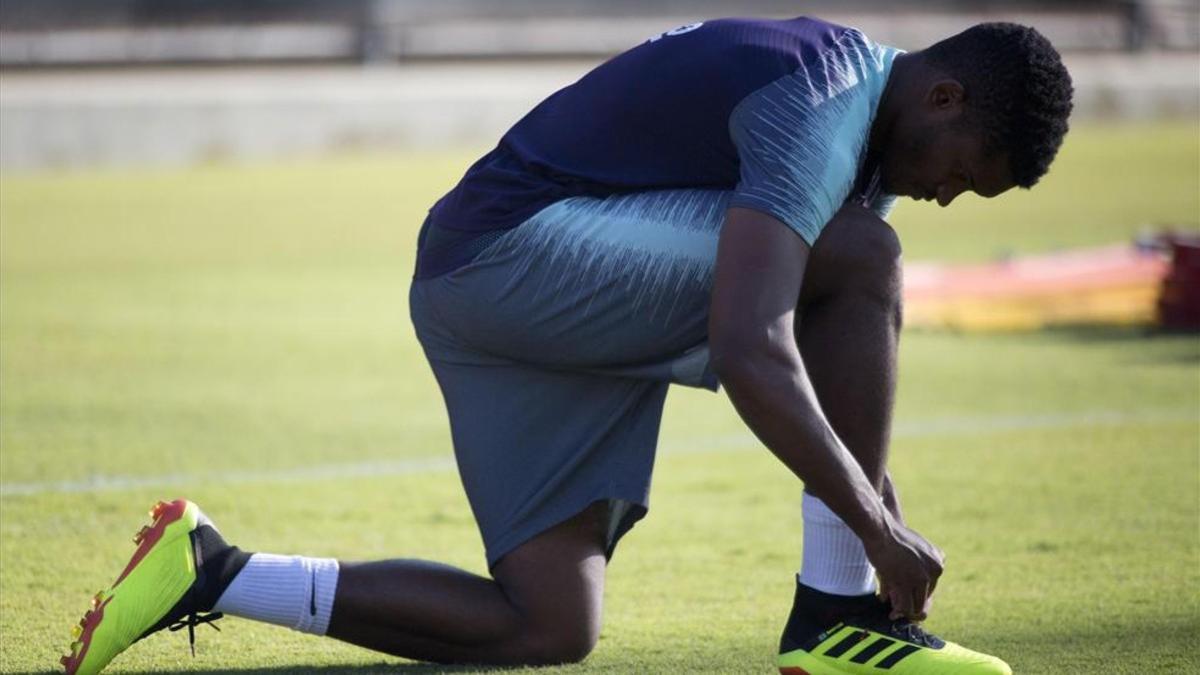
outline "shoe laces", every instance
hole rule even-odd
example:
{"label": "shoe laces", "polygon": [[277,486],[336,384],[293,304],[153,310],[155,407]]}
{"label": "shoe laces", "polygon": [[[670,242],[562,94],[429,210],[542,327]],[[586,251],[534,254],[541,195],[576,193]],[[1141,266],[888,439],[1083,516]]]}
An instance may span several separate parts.
{"label": "shoe laces", "polygon": [[919,624],[905,620],[896,620],[891,623],[890,633],[909,642],[927,647],[936,648],[940,646],[941,641],[937,638],[921,628]]}
{"label": "shoe laces", "polygon": [[169,625],[168,629],[173,632],[179,631],[184,628],[188,629],[189,642],[192,656],[195,657],[195,627],[199,625],[206,624],[219,632],[220,628],[214,623],[225,616],[220,612],[214,612],[206,614],[199,614],[192,612],[177,622]]}
{"label": "shoe laces", "polygon": [[917,645],[935,649],[939,649],[945,645],[944,641],[927,631],[918,623],[904,618],[894,619],[890,618],[890,607],[881,605],[870,617],[862,617],[863,625],[877,631]]}

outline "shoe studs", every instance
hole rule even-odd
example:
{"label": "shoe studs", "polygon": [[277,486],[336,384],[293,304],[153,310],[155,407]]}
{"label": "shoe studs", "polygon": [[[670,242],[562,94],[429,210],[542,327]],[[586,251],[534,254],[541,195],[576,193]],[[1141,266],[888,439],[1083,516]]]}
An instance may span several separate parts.
{"label": "shoe studs", "polygon": [[170,508],[171,504],[163,501],[159,501],[148,512],[152,521],[151,525],[144,526],[133,536],[133,541],[136,545],[140,545],[164,513]]}
{"label": "shoe studs", "polygon": [[[77,625],[71,627],[72,642],[69,648],[71,652],[60,657],[59,662],[70,673],[80,666],[79,661],[85,644],[83,639],[91,626],[99,619],[98,612],[103,604],[111,598],[111,591],[101,590],[94,594],[90,600],[90,606]],[[133,543],[140,546],[154,530],[155,526],[164,515],[174,506],[179,506],[179,502],[172,503],[159,501],[149,510],[149,515],[152,520],[151,524],[141,527],[133,537]]]}
{"label": "shoe studs", "polygon": [[170,505],[166,502],[160,501],[153,506],[149,512],[151,518],[156,521]]}
{"label": "shoe studs", "polygon": [[62,665],[70,672],[73,665],[77,666],[76,661],[79,657],[80,651],[83,645],[81,641],[75,640],[69,647],[70,651],[71,652],[60,657],[59,662]]}
{"label": "shoe studs", "polygon": [[[59,662],[68,672],[72,672],[80,666],[79,661],[82,650],[85,646],[83,638],[93,623],[99,619],[97,614],[101,606],[111,597],[111,593],[101,590],[94,594],[90,600],[90,606],[77,625],[71,627],[72,642],[69,648],[71,652],[60,657]],[[134,545],[141,545],[153,531],[155,525],[168,511],[174,503],[159,501],[149,510],[149,515],[152,520],[152,524],[141,527],[133,537]]]}
{"label": "shoe studs", "polygon": [[104,590],[100,590],[90,599],[90,607],[79,622],[71,627],[71,634],[72,642],[69,647],[70,652],[60,658],[59,662],[66,668],[68,672],[72,672],[72,668],[78,667],[77,661],[84,646],[82,638],[88,627],[95,617],[97,610],[109,597]]}

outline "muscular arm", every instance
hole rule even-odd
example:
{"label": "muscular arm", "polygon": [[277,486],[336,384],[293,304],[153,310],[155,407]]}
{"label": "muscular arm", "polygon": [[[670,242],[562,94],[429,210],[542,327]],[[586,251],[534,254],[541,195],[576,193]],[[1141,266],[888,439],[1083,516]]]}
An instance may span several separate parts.
{"label": "muscular arm", "polygon": [[758,211],[733,207],[728,213],[719,244],[709,324],[709,342],[715,370],[739,414],[761,441],[794,473],[805,482],[806,489],[824,501],[867,545],[887,534],[891,526],[885,504],[855,460],[827,422],[808,377],[793,334],[794,313],[809,255],[809,246],[779,220]]}
{"label": "muscular arm", "polygon": [[779,220],[753,210],[731,208],[720,238],[709,324],[709,341],[715,369],[740,415],[761,441],[859,536],[882,581],[881,588],[891,600],[893,616],[923,620],[930,595],[942,571],[943,557],[938,548],[902,524],[894,488],[887,477],[881,495],[827,421],[805,368],[793,331],[794,313],[809,260],[809,247]]}
{"label": "muscular arm", "polygon": [[891,477],[890,472],[885,473],[882,494],[881,496],[886,507],[896,521],[903,523],[904,521],[898,495]]}

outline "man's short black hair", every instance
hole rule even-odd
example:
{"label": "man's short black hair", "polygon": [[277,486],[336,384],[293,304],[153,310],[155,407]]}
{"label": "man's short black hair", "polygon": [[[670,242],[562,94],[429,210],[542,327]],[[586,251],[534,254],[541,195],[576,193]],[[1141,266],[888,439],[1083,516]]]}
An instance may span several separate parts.
{"label": "man's short black hair", "polygon": [[931,46],[925,52],[929,64],[963,84],[969,120],[981,125],[989,153],[1007,153],[1013,178],[1018,186],[1030,188],[1046,173],[1068,129],[1068,117],[1072,109],[1072,82],[1059,54],[1046,38],[1033,28],[1011,23],[996,22],[980,24]]}

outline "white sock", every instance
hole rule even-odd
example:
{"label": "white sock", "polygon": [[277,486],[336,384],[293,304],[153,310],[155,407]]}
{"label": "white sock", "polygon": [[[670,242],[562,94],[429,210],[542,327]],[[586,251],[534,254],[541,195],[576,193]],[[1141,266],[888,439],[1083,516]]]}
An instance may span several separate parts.
{"label": "white sock", "polygon": [[875,570],[868,560],[862,542],[842,520],[818,498],[804,492],[802,499],[803,537],[803,556],[799,582],[824,593],[848,596],[854,596],[874,593],[876,589]]}
{"label": "white sock", "polygon": [[333,559],[254,553],[215,603],[214,610],[236,616],[279,625],[299,631],[319,635],[325,635],[330,620],[339,572],[338,562]]}

